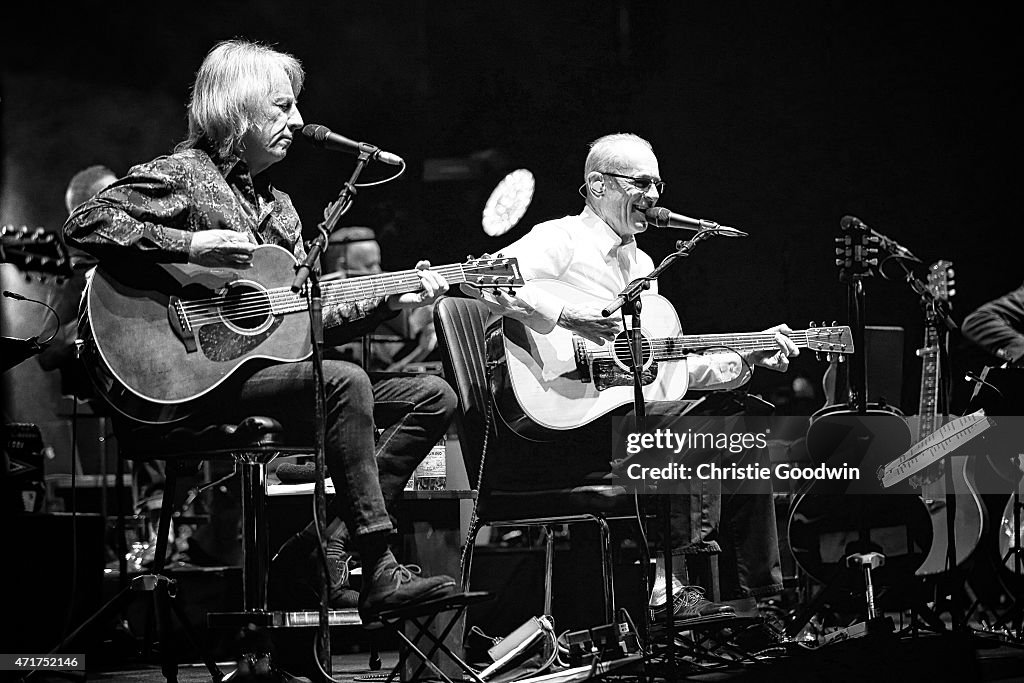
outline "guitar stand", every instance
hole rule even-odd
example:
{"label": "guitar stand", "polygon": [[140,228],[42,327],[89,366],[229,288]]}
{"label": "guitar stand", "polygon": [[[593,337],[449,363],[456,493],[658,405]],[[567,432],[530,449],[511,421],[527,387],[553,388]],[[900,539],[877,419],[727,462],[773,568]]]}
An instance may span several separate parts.
{"label": "guitar stand", "polygon": [[[1021,501],[1019,489],[1012,494],[1013,504],[1013,517],[1012,521],[1014,530],[1013,542],[1005,554],[1000,560],[1000,566],[1004,567],[1012,557],[1014,561],[1014,571],[1019,574],[1024,572],[1024,548],[1021,536],[1022,513],[1024,513],[1024,501]],[[1024,598],[1018,597],[1008,612],[1000,617],[993,626],[994,629],[1009,626],[1013,636],[1018,643],[1024,643]]]}

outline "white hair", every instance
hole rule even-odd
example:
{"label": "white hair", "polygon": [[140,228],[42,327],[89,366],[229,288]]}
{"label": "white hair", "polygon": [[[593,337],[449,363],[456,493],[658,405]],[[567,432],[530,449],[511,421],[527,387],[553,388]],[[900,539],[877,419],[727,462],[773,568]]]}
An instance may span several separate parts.
{"label": "white hair", "polygon": [[193,148],[205,144],[221,154],[238,153],[243,136],[252,128],[262,124],[266,117],[267,100],[272,90],[271,76],[276,68],[282,69],[290,81],[295,97],[299,95],[304,79],[304,72],[300,62],[293,56],[259,43],[240,40],[221,41],[211,49],[197,72],[188,108],[189,136],[177,146],[178,150]]}

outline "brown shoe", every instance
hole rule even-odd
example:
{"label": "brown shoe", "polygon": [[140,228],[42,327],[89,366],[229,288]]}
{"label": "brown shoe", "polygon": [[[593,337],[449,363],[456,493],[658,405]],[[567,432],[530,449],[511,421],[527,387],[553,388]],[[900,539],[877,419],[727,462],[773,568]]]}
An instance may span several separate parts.
{"label": "brown shoe", "polygon": [[370,578],[364,577],[365,583],[359,599],[359,613],[364,625],[369,625],[378,620],[381,612],[416,604],[428,600],[447,596],[455,592],[456,583],[453,578],[443,575],[428,577],[419,577],[420,568],[414,565],[402,565],[392,561],[385,564],[376,570]]}

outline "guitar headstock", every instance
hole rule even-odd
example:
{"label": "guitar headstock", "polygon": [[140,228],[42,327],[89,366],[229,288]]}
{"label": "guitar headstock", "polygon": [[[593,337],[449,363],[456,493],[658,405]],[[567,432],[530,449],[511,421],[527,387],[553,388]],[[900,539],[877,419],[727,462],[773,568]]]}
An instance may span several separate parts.
{"label": "guitar headstock", "polygon": [[462,267],[466,282],[482,289],[508,289],[511,294],[512,289],[523,285],[524,281],[515,258],[493,257],[486,255],[481,258],[468,257],[466,262]]}
{"label": "guitar headstock", "polygon": [[840,282],[848,282],[853,279],[873,276],[879,266],[880,239],[863,222],[852,216],[845,216],[841,222],[841,235],[835,238],[835,265],[839,268]]}
{"label": "guitar headstock", "polygon": [[955,274],[952,262],[945,260],[939,260],[932,264],[929,268],[927,279],[927,286],[932,295],[939,301],[948,301],[954,296],[956,292],[954,288],[955,282],[953,278]]}
{"label": "guitar headstock", "polygon": [[832,325],[827,325],[823,322],[821,326],[817,326],[812,321],[806,331],[807,341],[807,348],[814,351],[818,360],[822,360],[842,362],[846,355],[854,353],[854,346],[851,328],[847,326],[839,326],[833,321]]}
{"label": "guitar headstock", "polygon": [[56,233],[39,228],[32,229],[25,227],[16,228],[11,225],[0,226],[0,263],[10,263],[24,271],[68,277],[72,274],[72,267],[67,247],[61,242]]}

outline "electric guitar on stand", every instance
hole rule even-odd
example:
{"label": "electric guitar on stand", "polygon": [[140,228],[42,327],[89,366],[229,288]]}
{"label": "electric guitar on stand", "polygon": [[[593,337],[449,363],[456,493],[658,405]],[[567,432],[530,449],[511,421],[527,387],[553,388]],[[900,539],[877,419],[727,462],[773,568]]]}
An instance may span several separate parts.
{"label": "electric guitar on stand", "polygon": [[[952,458],[949,478],[943,462],[935,463],[910,478],[911,487],[920,489],[922,498],[928,508],[933,530],[930,550],[922,565],[916,571],[917,576],[935,576],[962,564],[978,545],[982,537],[985,521],[985,509],[973,482],[973,458],[969,456],[946,456]],[[933,433],[940,425],[941,382],[943,375],[943,350],[946,334],[940,334],[934,306],[929,306],[926,311],[926,322],[924,344],[916,353],[922,360],[922,373],[919,406],[919,428],[916,441],[920,442]],[[928,276],[928,288],[936,301],[947,303],[954,294],[952,262],[940,260],[930,266]],[[955,557],[949,559],[947,505],[946,494],[950,491],[955,492],[955,512],[953,525]]]}
{"label": "electric guitar on stand", "polygon": [[[311,351],[307,297],[290,290],[296,262],[291,253],[276,245],[262,245],[253,250],[251,266],[244,269],[203,267],[190,264],[159,264],[115,273],[100,265],[86,287],[84,314],[81,322],[82,360],[99,394],[117,411],[140,422],[163,424],[181,419],[196,411],[196,403],[248,361],[293,362],[309,358]],[[416,270],[322,282],[324,306],[416,291],[422,287]],[[487,258],[431,268],[452,284],[467,282],[479,287],[506,289],[523,284],[516,260],[507,258]]]}

